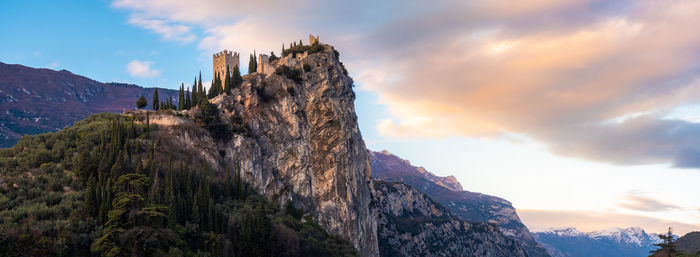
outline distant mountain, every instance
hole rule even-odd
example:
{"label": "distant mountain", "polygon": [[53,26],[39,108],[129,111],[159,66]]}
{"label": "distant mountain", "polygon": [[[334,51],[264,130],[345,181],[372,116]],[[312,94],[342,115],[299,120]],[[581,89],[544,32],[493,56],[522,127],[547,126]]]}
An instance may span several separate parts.
{"label": "distant mountain", "polygon": [[648,234],[642,229],[638,227],[634,227],[624,229],[620,228],[616,228],[598,231],[583,233],[574,228],[567,228],[553,229],[538,231],[532,233],[536,240],[546,248],[553,257],[637,257],[648,256],[651,250],[658,248],[652,244],[658,243],[658,237],[654,234]]}
{"label": "distant mountain", "polygon": [[676,243],[678,250],[679,250],[685,253],[692,254],[696,254],[700,255],[700,231],[695,231],[697,232],[691,232],[677,239]]}
{"label": "distant mountain", "polygon": [[[112,83],[102,83],[64,70],[58,71],[47,69],[38,69],[15,64],[13,65],[0,62],[0,148],[14,145],[23,134],[36,134],[48,132],[55,132],[94,113],[105,112],[121,112],[126,109],[131,109],[135,107],[135,102],[140,94],[144,94],[150,104],[154,88],[145,88],[130,84]],[[159,89],[159,95],[162,100],[172,95],[177,100],[177,90]]]}
{"label": "distant mountain", "polygon": [[453,176],[439,177],[421,167],[412,166],[409,161],[400,158],[386,151],[378,152],[370,151],[370,158],[373,178],[389,182],[401,182],[411,186],[426,194],[446,207],[461,218],[467,221],[496,223],[503,234],[518,241],[529,257],[549,256],[546,249],[537,243],[527,228],[520,220],[511,203],[501,198],[474,192],[464,191],[461,185]]}

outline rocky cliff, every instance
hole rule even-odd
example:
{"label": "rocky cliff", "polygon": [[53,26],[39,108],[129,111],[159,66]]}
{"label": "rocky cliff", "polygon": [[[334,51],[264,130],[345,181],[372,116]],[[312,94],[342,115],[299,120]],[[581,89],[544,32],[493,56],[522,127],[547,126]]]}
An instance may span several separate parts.
{"label": "rocky cliff", "polygon": [[380,152],[370,151],[370,156],[372,168],[372,177],[380,180],[405,183],[425,193],[433,199],[442,204],[455,214],[464,220],[479,222],[491,222],[496,223],[503,234],[518,241],[529,256],[549,256],[546,249],[537,243],[530,233],[528,229],[520,220],[511,203],[501,198],[474,192],[464,191],[454,177],[439,177],[421,167],[414,166],[408,161],[400,158],[386,151]]}
{"label": "rocky cliff", "polygon": [[463,221],[456,215],[421,192],[404,184],[375,181],[375,204],[378,227],[379,247],[381,256],[515,256],[527,256],[518,242],[503,235],[498,229],[496,225],[485,223]]}
{"label": "rocky cliff", "polygon": [[226,165],[239,166],[246,181],[259,192],[281,206],[291,203],[312,216],[314,221],[330,232],[352,242],[362,256],[378,256],[375,218],[369,207],[371,200],[371,183],[369,156],[359,130],[354,105],[353,81],[339,60],[338,53],[327,45],[323,51],[300,58],[284,57],[270,63],[281,72],[266,75],[255,73],[244,76],[244,82],[228,93],[209,100],[219,108],[218,117],[235,132],[232,136],[216,139],[193,124],[192,119],[197,120],[198,109],[182,112],[191,119],[174,116],[152,117],[150,122],[161,125],[163,131],[171,136],[176,147],[200,153],[213,169],[223,171]]}

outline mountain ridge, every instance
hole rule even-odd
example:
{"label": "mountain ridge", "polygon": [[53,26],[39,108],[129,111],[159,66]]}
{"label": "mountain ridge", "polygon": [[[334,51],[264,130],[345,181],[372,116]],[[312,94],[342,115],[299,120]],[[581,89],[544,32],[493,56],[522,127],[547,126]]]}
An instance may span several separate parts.
{"label": "mountain ridge", "polygon": [[452,177],[440,177],[422,168],[411,165],[409,161],[403,159],[386,151],[376,152],[370,150],[370,158],[372,165],[372,178],[389,182],[401,182],[409,185],[426,194],[444,206],[464,220],[478,222],[489,222],[497,224],[500,231],[507,236],[516,240],[521,244],[529,256],[549,256],[545,248],[539,245],[531,235],[528,229],[520,220],[515,209],[509,201],[501,198],[484,194],[462,190],[462,186]]}
{"label": "mountain ridge", "polygon": [[613,256],[628,256],[632,257],[637,256],[647,256],[651,250],[656,249],[653,244],[660,242],[658,237],[653,234],[647,234],[641,227],[617,228],[613,228],[588,232],[582,232],[572,227],[555,228],[532,231],[532,235],[547,249],[553,257],[602,256],[600,257]]}
{"label": "mountain ridge", "polygon": [[[155,88],[144,88],[133,84],[117,83],[102,83],[66,70],[57,71],[44,68],[34,68],[16,64],[7,64],[0,62],[0,113],[4,114],[0,118],[0,147],[8,147],[14,144],[23,134],[36,134],[48,132],[55,132],[66,126],[72,125],[76,121],[86,118],[91,114],[102,112],[120,113],[135,106],[136,99],[143,93],[150,103]],[[173,96],[177,100],[177,91],[158,87],[160,100]]]}

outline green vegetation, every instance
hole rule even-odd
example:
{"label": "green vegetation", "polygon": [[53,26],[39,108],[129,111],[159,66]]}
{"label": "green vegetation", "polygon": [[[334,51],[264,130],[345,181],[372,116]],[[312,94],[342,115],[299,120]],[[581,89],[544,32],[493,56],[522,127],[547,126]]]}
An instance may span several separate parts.
{"label": "green vegetation", "polygon": [[307,52],[308,54],[312,54],[320,52],[324,50],[325,46],[322,44],[304,45],[300,42],[297,46],[295,42],[294,45],[290,44],[290,48],[286,49],[284,49],[282,53],[282,57],[285,57],[289,55],[292,55],[292,57],[296,57],[296,54]]}
{"label": "green vegetation", "polygon": [[159,111],[159,100],[158,91],[157,87],[154,91],[154,93],[152,103],[152,109],[157,111],[158,109]]}
{"label": "green vegetation", "polygon": [[257,69],[257,65],[256,54],[254,53],[255,54],[251,54],[250,56],[248,68],[248,74],[255,73]]}
{"label": "green vegetation", "polygon": [[[291,202],[282,210],[256,193],[243,181],[241,171],[236,165],[227,165],[225,170],[212,170],[198,154],[168,147],[168,134],[146,124],[140,124],[131,117],[113,114],[98,114],[76,123],[73,127],[54,133],[23,137],[14,147],[0,150],[0,256],[355,256],[356,252],[350,244],[326,233]],[[201,117],[204,124],[217,123],[210,115],[218,110],[211,110],[206,101],[201,101],[200,108],[208,110]]]}
{"label": "green vegetation", "polygon": [[285,65],[280,65],[282,66],[277,67],[274,73],[288,78],[292,80],[296,83],[301,83],[303,80],[302,76],[302,72],[298,69],[291,68]]}
{"label": "green vegetation", "polygon": [[137,98],[136,105],[139,110],[147,105],[147,101],[142,93],[138,99]]}

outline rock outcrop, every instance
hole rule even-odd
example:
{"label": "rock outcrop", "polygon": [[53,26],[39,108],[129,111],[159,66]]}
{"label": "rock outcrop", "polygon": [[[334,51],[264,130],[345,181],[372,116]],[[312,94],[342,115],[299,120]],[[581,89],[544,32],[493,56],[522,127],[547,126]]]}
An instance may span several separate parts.
{"label": "rock outcrop", "polygon": [[387,256],[496,256],[527,256],[518,242],[503,235],[496,225],[480,222],[469,222],[461,220],[458,216],[451,213],[448,209],[434,201],[421,192],[402,183],[394,183],[375,181],[375,205],[377,218],[380,256]]}
{"label": "rock outcrop", "polygon": [[547,250],[536,242],[525,225],[520,220],[515,209],[510,202],[498,197],[463,190],[461,185],[452,177],[439,177],[421,167],[412,166],[410,162],[402,159],[386,151],[378,152],[370,151],[372,170],[372,177],[376,179],[393,182],[401,182],[409,185],[425,193],[433,199],[442,204],[463,220],[478,222],[491,222],[497,224],[503,234],[518,241],[530,257],[544,257],[549,256]]}
{"label": "rock outcrop", "polygon": [[[179,146],[200,153],[208,162],[209,167],[221,172],[227,164],[231,167],[239,166],[245,180],[260,193],[281,206],[291,203],[313,217],[315,221],[330,233],[352,242],[362,256],[378,256],[376,222],[369,206],[371,201],[371,173],[368,153],[358,127],[354,106],[353,81],[339,60],[338,53],[327,45],[324,50],[290,62],[285,56],[270,63],[281,72],[266,75],[255,73],[245,76],[242,85],[236,87],[228,94],[223,94],[209,101],[218,107],[220,119],[237,132],[227,139],[216,139],[196,126],[186,122],[169,122],[170,126],[162,126],[175,138],[169,142],[178,142]],[[196,108],[184,113],[196,119]],[[294,66],[282,66],[294,62]]]}

